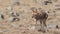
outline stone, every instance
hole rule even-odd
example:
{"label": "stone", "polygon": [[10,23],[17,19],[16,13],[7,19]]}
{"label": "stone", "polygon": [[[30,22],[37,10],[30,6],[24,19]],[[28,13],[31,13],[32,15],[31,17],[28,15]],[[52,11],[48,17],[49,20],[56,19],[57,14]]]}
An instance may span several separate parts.
{"label": "stone", "polygon": [[47,28],[50,29],[54,29],[59,28],[58,25],[52,24],[47,25]]}
{"label": "stone", "polygon": [[20,19],[16,17],[11,17],[7,19],[9,22],[13,22],[21,20]]}
{"label": "stone", "polygon": [[4,19],[4,14],[0,12],[0,19]]}
{"label": "stone", "polygon": [[52,1],[50,0],[44,0],[43,3],[44,5],[48,5],[49,2],[51,5]]}
{"label": "stone", "polygon": [[6,10],[11,11],[13,10],[13,7],[12,6],[8,6],[7,5]]}
{"label": "stone", "polygon": [[20,16],[19,13],[15,12],[9,12],[9,15],[13,17],[17,17]]}
{"label": "stone", "polygon": [[16,5],[20,5],[20,4],[19,0],[13,0],[13,3],[11,4]]}

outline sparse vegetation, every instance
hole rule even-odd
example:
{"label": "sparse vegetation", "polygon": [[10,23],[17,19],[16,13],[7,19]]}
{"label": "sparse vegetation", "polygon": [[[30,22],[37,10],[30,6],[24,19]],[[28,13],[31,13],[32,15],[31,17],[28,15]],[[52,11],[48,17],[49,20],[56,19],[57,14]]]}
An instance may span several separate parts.
{"label": "sparse vegetation", "polygon": [[[59,3],[60,3],[60,0],[0,0],[0,34],[60,34],[60,4]],[[35,10],[39,8],[39,9],[44,9],[42,11],[45,11],[48,15],[47,21],[46,20],[47,28],[44,29],[44,30],[48,30],[46,32],[43,32],[39,30],[41,28],[38,22],[38,25],[36,26],[36,21],[34,21],[34,19],[32,18],[32,10],[31,10],[31,7],[33,10],[34,8],[32,8],[33,7],[37,8],[34,10],[34,11],[40,11],[40,10]],[[46,4],[45,6],[43,1],[47,1],[45,2]],[[1,12],[3,12],[1,13]],[[39,12],[38,13],[39,13]],[[39,31],[38,30],[39,30]]]}

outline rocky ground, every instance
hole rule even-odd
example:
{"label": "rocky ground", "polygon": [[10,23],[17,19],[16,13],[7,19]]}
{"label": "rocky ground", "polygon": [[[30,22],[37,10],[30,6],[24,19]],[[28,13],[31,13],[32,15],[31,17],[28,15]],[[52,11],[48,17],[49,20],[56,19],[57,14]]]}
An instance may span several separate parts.
{"label": "rocky ground", "polygon": [[[47,0],[0,0],[0,34],[60,34],[60,3],[59,5],[60,1],[60,0],[50,0],[52,1],[49,0],[49,2],[50,2],[52,3],[48,3],[46,6],[44,2],[45,1]],[[48,18],[46,22],[47,22],[47,26],[50,28],[49,31],[48,31],[44,33],[36,30],[35,27],[36,22],[32,19],[32,13],[31,9],[32,7],[41,8],[47,12],[48,14]],[[59,28],[57,29],[56,30],[56,26],[57,24]],[[3,18],[1,18],[1,15],[3,15]],[[36,28],[39,29],[39,26]],[[15,2],[20,2],[18,3]],[[12,16],[12,14],[13,14],[13,15]]]}

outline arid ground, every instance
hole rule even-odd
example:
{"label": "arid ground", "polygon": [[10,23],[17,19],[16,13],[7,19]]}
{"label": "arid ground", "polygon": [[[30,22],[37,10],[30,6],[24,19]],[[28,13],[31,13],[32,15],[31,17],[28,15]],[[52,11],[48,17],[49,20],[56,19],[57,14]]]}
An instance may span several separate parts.
{"label": "arid ground", "polygon": [[[12,5],[14,4],[14,0],[0,0],[0,12],[2,12],[4,16],[4,20],[3,18],[2,20],[0,16],[0,34],[60,34],[60,4],[60,0],[54,0],[50,1],[53,3],[49,3],[46,5],[44,5],[43,1],[45,0],[19,0],[20,4],[18,5]],[[35,27],[36,22],[33,20],[32,16],[32,12],[30,8],[33,8],[31,7],[41,8],[47,12],[48,14],[48,18],[46,22],[47,22],[47,26],[48,25],[50,24],[52,29],[48,29],[50,30],[44,33],[36,30]],[[19,13],[19,17],[17,18],[21,19],[19,21],[15,21],[13,22],[9,21],[9,16],[10,18],[9,13],[10,12],[15,12]],[[57,29],[56,30],[55,25],[58,25],[59,27],[59,29]],[[10,10],[6,9],[10,7],[11,9],[12,7],[12,10],[8,9]],[[39,28],[38,26],[37,29]],[[49,10],[49,14],[48,12]]]}

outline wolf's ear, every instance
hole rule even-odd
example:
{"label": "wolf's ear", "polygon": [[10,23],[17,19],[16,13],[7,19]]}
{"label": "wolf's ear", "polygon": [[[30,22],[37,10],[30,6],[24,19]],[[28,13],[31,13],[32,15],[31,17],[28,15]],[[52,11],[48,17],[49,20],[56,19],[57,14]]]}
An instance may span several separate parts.
{"label": "wolf's ear", "polygon": [[30,10],[34,10],[35,8],[36,7],[32,7],[31,9],[30,7]]}
{"label": "wolf's ear", "polygon": [[37,11],[37,8],[35,7],[33,7],[29,10],[36,11]]}

